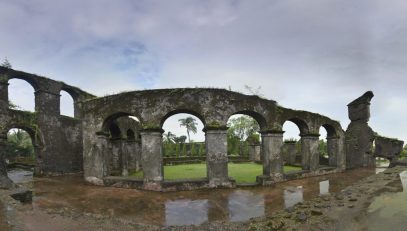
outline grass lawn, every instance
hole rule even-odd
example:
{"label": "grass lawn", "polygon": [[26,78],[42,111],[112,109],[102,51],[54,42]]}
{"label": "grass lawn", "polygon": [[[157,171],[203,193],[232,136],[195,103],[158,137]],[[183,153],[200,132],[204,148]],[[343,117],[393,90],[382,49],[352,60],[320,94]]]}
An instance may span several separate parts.
{"label": "grass lawn", "polygon": [[[198,164],[186,164],[170,166],[164,166],[164,179],[171,180],[175,179],[196,178],[206,178],[206,163],[200,163]],[[251,183],[255,182],[257,176],[262,174],[262,165],[254,163],[229,163],[228,168],[229,176],[235,179],[237,183]],[[284,172],[294,171],[302,169],[298,167],[288,166],[284,166]],[[143,174],[142,172],[138,172],[131,175],[131,176],[138,177],[142,178]]]}

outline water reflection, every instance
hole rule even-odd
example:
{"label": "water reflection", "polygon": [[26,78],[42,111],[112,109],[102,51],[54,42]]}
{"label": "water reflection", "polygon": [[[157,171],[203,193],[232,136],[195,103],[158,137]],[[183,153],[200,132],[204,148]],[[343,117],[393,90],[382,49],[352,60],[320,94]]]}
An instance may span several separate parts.
{"label": "water reflection", "polygon": [[165,209],[166,225],[181,225],[200,224],[208,220],[208,200],[179,200],[177,201],[169,201],[165,203]]}
{"label": "water reflection", "polygon": [[8,177],[15,183],[27,183],[33,181],[33,173],[34,172],[25,170],[19,169],[12,169],[7,172],[8,173]]}
{"label": "water reflection", "polygon": [[[258,187],[235,189],[218,189],[163,193],[158,193],[127,189],[100,187],[86,184],[81,176],[69,176],[34,178],[33,188],[34,194],[32,211],[53,209],[58,210],[71,210],[79,214],[87,213],[98,214],[124,219],[128,219],[134,222],[162,225],[177,225],[198,224],[208,221],[244,221],[254,217],[269,215],[278,210],[290,207],[302,201],[311,199],[322,194],[337,192],[358,180],[375,173],[373,170],[359,169],[330,175],[280,183],[272,187]],[[17,174],[9,174],[16,176],[24,176],[29,173],[22,172]]]}
{"label": "water reflection", "polygon": [[407,192],[407,171],[404,171],[399,174],[403,189],[403,192]]}
{"label": "water reflection", "polygon": [[284,194],[283,199],[284,197],[284,202],[285,208],[291,207],[292,206],[303,201],[303,188],[302,186],[298,186],[296,187],[291,187],[284,190]]}
{"label": "water reflection", "polygon": [[265,201],[263,193],[257,194],[252,193],[254,192],[239,190],[230,194],[228,199],[229,199],[228,207],[229,211],[229,217],[230,221],[244,221],[249,219],[253,217],[259,217],[265,215]]}
{"label": "water reflection", "polygon": [[327,180],[319,182],[320,191],[320,195],[325,195],[329,194],[329,180]]}
{"label": "water reflection", "polygon": [[392,230],[407,230],[405,229],[407,218],[407,171],[404,171],[400,174],[401,186],[404,191],[396,193],[385,193],[375,198],[371,205],[370,205],[368,209],[367,222],[367,230],[388,230],[390,226]]}

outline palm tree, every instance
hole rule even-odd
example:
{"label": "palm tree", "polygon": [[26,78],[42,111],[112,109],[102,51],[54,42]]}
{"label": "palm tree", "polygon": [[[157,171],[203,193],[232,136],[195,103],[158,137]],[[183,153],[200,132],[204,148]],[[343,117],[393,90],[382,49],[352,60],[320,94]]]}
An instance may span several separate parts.
{"label": "palm tree", "polygon": [[165,133],[164,136],[164,141],[171,143],[174,142],[175,138],[176,138],[175,134],[174,134],[169,131],[170,132]]}
{"label": "palm tree", "polygon": [[187,118],[179,119],[180,124],[181,128],[182,126],[186,127],[187,130],[188,140],[190,144],[190,132],[191,130],[194,134],[197,133],[197,128],[196,126],[198,125],[196,121],[193,117],[185,117]]}

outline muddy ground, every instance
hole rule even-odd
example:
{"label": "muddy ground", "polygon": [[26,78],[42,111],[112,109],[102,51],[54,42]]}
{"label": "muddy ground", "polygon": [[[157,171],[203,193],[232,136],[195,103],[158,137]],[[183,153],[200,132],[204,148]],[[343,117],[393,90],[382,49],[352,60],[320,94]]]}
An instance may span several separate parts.
{"label": "muddy ground", "polygon": [[256,218],[246,222],[208,222],[201,225],[195,225],[176,227],[164,227],[140,224],[127,219],[119,219],[114,217],[90,213],[83,213],[64,208],[30,209],[29,205],[24,205],[10,197],[8,190],[0,190],[0,230],[39,230],[43,231],[50,230],[54,231],[63,230],[174,230],[367,230],[367,209],[375,197],[385,192],[398,192],[402,189],[398,173],[407,170],[407,167],[396,167],[381,173],[367,177],[346,188],[339,193],[317,197],[311,200],[305,201],[290,208],[275,212],[266,217]]}

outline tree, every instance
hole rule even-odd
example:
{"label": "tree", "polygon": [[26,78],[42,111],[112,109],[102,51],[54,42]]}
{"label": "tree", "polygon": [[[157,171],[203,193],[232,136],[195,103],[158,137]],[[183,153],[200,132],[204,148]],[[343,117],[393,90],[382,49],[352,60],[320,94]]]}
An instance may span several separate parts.
{"label": "tree", "polygon": [[182,135],[183,136],[175,137],[174,138],[174,142],[179,143],[185,143],[185,142],[187,138],[186,136]]}
{"label": "tree", "polygon": [[8,61],[7,56],[0,65],[2,67],[6,68],[11,69],[12,67],[11,63]]}
{"label": "tree", "polygon": [[243,115],[238,117],[230,119],[227,124],[229,128],[228,131],[230,134],[230,136],[234,136],[239,137],[240,141],[244,141],[248,138],[253,136],[256,133],[260,131],[260,128],[256,120],[249,116]]}
{"label": "tree", "polygon": [[185,117],[187,118],[179,119],[180,125],[182,127],[186,127],[187,131],[188,139],[189,143],[191,142],[190,137],[190,132],[197,133],[197,128],[196,126],[198,125],[196,121],[193,117]]}
{"label": "tree", "polygon": [[29,157],[33,158],[34,154],[34,148],[32,144],[31,138],[29,134],[23,130],[19,129],[12,129],[8,134],[8,140],[7,144],[6,157],[10,159],[19,156],[25,157]]}
{"label": "tree", "polygon": [[166,142],[170,143],[175,142],[176,135],[172,133],[170,131],[166,133],[164,133],[164,142]]}

